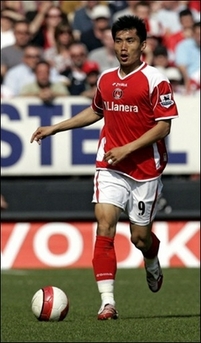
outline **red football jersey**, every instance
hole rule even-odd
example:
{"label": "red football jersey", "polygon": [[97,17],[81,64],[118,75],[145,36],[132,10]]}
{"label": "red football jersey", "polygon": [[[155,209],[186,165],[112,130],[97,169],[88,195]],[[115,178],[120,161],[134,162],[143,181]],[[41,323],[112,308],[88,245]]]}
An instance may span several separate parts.
{"label": "red football jersey", "polygon": [[114,166],[110,165],[103,160],[104,153],[115,147],[122,146],[137,139],[147,131],[157,124],[157,120],[170,119],[178,117],[177,107],[173,97],[173,92],[169,80],[155,68],[144,63],[138,69],[123,77],[120,75],[119,68],[115,68],[107,70],[100,75],[97,85],[97,90],[92,103],[93,110],[100,115],[104,115],[104,125],[101,131],[100,136],[96,161],[96,169],[111,169],[129,176],[136,180],[141,181],[150,180],[156,178],[161,174],[165,167],[168,159],[165,141],[165,139],[161,140],[154,144],[140,149],[132,153]]}

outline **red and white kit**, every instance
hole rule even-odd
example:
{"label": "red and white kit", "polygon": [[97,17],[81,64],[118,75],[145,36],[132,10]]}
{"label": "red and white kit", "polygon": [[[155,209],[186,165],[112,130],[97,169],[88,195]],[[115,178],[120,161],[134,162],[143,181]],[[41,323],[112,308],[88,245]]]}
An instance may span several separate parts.
{"label": "red and white kit", "polygon": [[92,103],[92,107],[95,112],[104,117],[105,122],[101,131],[96,161],[96,169],[111,169],[117,172],[122,173],[138,181],[146,181],[155,179],[159,177],[163,171],[167,163],[168,158],[165,139],[161,140],[154,144],[140,149],[132,153],[126,158],[114,166],[110,165],[103,160],[104,153],[115,147],[121,146],[131,142],[137,139],[150,129],[156,125],[158,120],[178,118],[178,111],[174,100],[172,88],[168,79],[155,68],[143,62],[138,69],[123,77],[120,74],[119,68],[110,69],[102,73],[97,84],[97,91]]}

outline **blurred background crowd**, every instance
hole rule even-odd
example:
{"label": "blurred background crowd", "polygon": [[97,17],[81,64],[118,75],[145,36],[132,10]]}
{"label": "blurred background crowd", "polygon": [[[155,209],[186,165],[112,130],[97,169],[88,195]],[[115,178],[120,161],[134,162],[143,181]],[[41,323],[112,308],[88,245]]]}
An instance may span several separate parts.
{"label": "blurred background crowd", "polygon": [[144,61],[158,68],[166,74],[173,86],[175,92],[181,94],[193,94],[200,90],[200,1],[1,1],[1,98],[10,98],[18,96],[35,96],[46,102],[51,102],[56,96],[68,96],[79,95],[92,98],[95,92],[97,79],[101,72],[108,68],[119,66],[113,50],[113,42],[110,30],[112,24],[119,16],[127,14],[137,15],[145,21],[148,33],[146,50],[142,57]]}

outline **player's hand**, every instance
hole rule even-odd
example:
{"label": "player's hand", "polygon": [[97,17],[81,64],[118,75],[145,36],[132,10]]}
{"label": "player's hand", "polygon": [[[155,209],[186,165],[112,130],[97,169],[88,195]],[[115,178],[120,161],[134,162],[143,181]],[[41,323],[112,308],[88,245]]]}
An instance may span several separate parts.
{"label": "player's hand", "polygon": [[53,130],[52,126],[48,126],[44,127],[41,127],[37,128],[37,129],[32,135],[30,142],[31,144],[34,140],[35,141],[40,145],[41,144],[41,140],[48,136],[53,134]]}
{"label": "player's hand", "polygon": [[117,147],[116,147],[105,153],[103,160],[109,163],[107,164],[115,165],[126,157],[129,153],[129,152],[126,145],[125,146]]}

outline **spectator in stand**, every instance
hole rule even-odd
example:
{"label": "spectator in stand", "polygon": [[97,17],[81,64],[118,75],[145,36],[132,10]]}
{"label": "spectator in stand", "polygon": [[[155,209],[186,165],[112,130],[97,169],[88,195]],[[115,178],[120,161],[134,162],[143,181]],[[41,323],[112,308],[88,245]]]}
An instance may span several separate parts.
{"label": "spectator in stand", "polygon": [[111,20],[111,14],[108,6],[104,5],[98,5],[93,8],[93,9],[91,13],[91,18],[93,22],[93,26],[92,29],[86,31],[81,33],[80,40],[81,42],[85,44],[89,52],[95,49],[103,46],[102,39],[103,35],[103,31],[104,31],[106,27],[110,26]]}
{"label": "spectator in stand", "polygon": [[128,7],[127,1],[107,1],[108,5],[110,9],[112,17],[116,12],[123,10]]}
{"label": "spectator in stand", "polygon": [[55,30],[59,23],[64,22],[68,23],[67,17],[62,11],[59,5],[57,6],[52,4],[52,1],[42,1],[39,6],[37,11],[28,11],[26,14],[27,19],[29,20],[30,26],[30,31],[32,35],[32,43],[43,48],[43,50],[55,46]]}
{"label": "spectator in stand", "polygon": [[75,42],[70,46],[69,51],[71,59],[71,67],[69,67],[64,71],[60,74],[62,75],[66,77],[67,77],[71,84],[67,86],[71,95],[80,95],[84,90],[85,92],[85,84],[86,74],[84,68],[84,67],[88,60],[88,53],[87,48],[83,43],[79,42]]}
{"label": "spectator in stand", "polygon": [[[23,1],[24,5],[25,14],[28,11],[34,10],[33,11],[38,9],[38,8],[43,1]],[[61,6],[62,1],[58,0],[57,1],[53,0],[55,1],[51,1],[52,5]]]}
{"label": "spectator in stand", "polygon": [[100,70],[98,64],[95,62],[91,61],[87,61],[84,65],[83,69],[86,75],[85,82],[84,84],[85,90],[79,94],[82,96],[84,96],[88,98],[93,99],[94,96],[97,88],[97,84],[98,78],[100,74]]}
{"label": "spectator in stand", "polygon": [[163,26],[162,26],[156,18],[152,16],[151,8],[151,4],[149,2],[145,1],[137,1],[133,7],[133,8],[135,15],[144,20],[146,26],[147,32],[147,43],[146,47],[143,52],[142,56],[143,60],[144,61],[149,64],[152,64],[153,55],[153,51],[155,50],[157,46],[161,44],[163,38],[164,32]]}
{"label": "spectator in stand", "polygon": [[65,85],[61,82],[52,82],[50,78],[50,72],[51,68],[50,64],[46,61],[44,60],[40,60],[42,61],[37,62],[34,70],[35,76],[35,81],[24,86],[22,88],[19,94],[21,96],[33,96],[37,97],[42,100],[45,104],[51,104],[56,97],[59,97],[69,95],[69,93]]}
{"label": "spectator in stand", "polygon": [[102,72],[107,69],[110,68],[116,67],[119,65],[114,50],[114,43],[111,32],[111,28],[107,26],[103,32],[102,39],[103,47],[98,48],[91,51],[88,55],[88,59],[97,62],[100,68],[100,72]]}
{"label": "spectator in stand", "polygon": [[178,68],[172,65],[169,60],[168,52],[167,48],[163,45],[158,45],[154,51],[153,52],[153,61],[152,65],[158,69],[165,75],[166,75],[172,85],[173,91],[176,93],[180,93],[180,94],[184,93],[184,88],[182,84],[182,76]]}
{"label": "spectator in stand", "polygon": [[175,58],[175,49],[178,43],[182,41],[183,39],[192,37],[194,20],[192,12],[187,8],[179,12],[179,17],[181,25],[181,30],[173,34],[170,34],[170,35],[166,43],[166,46],[168,50],[170,60],[173,62],[174,62]]}
{"label": "spectator in stand", "polygon": [[41,1],[37,3],[36,2],[36,6],[26,11],[26,17],[29,23],[29,29],[32,36],[32,38],[31,43],[35,44],[37,46],[41,46],[42,49],[44,45],[43,24],[44,26],[45,17],[49,9],[52,5],[52,1]]}
{"label": "spectator in stand", "polygon": [[189,0],[191,1],[187,1],[187,6],[186,6],[192,13],[194,20],[194,22],[199,21],[200,21],[200,1],[195,1]]}
{"label": "spectator in stand", "polygon": [[153,62],[153,52],[161,43],[161,39],[157,38],[159,37],[149,35],[148,37],[147,35],[147,42],[146,47],[142,53],[142,60],[147,63],[151,65]]}
{"label": "spectator in stand", "polygon": [[186,1],[161,1],[161,7],[155,14],[155,18],[160,22],[164,29],[163,42],[164,45],[168,44],[168,40],[170,35],[182,30],[180,29],[182,29],[179,17],[179,12],[187,7]]}
{"label": "spectator in stand", "polygon": [[37,62],[39,61],[42,55],[42,52],[40,48],[35,46],[29,45],[24,48],[21,63],[19,63],[15,66],[9,69],[6,73],[4,77],[3,84],[6,87],[12,92],[13,96],[17,96],[19,93],[23,85],[27,83],[32,82],[34,78],[33,75],[34,75],[33,71]]}
{"label": "spectator in stand", "polygon": [[180,70],[183,77],[185,88],[186,94],[190,94],[200,89],[200,22],[196,22],[193,26],[193,34],[191,38],[187,38],[183,40],[176,46],[175,55],[175,64]]}
{"label": "spectator in stand", "polygon": [[1,75],[1,99],[7,99],[7,100],[12,98],[13,97],[13,93],[12,92],[8,87],[3,84],[3,79]]}
{"label": "spectator in stand", "polygon": [[30,41],[29,27],[29,23],[25,20],[21,20],[14,23],[14,29],[15,43],[9,46],[5,47],[1,50],[1,74],[3,78],[5,74],[10,68],[11,68],[21,63],[23,59],[24,50],[27,45]]}
{"label": "spectator in stand", "polygon": [[153,59],[152,66],[153,66],[160,69],[162,68],[162,72],[165,69],[173,66],[170,62],[169,60],[168,51],[165,45],[159,45],[154,49],[153,54]]}
{"label": "spectator in stand", "polygon": [[17,14],[15,15],[22,15],[24,17],[26,9],[26,3],[30,1],[14,1],[10,0],[12,1],[1,1],[1,9],[5,9],[6,8],[11,10]]}
{"label": "spectator in stand", "polygon": [[68,20],[70,24],[71,25],[74,15],[75,12],[78,8],[83,7],[86,1],[60,1],[60,6],[63,12],[67,15],[68,19]]}
{"label": "spectator in stand", "polygon": [[125,1],[126,7],[124,9],[120,9],[120,10],[115,12],[112,17],[112,22],[116,21],[120,16],[129,15],[134,15],[135,17],[135,5],[140,1],[127,1],[129,0]]}
{"label": "spectator in stand", "polygon": [[44,59],[48,61],[51,65],[51,66],[56,68],[59,73],[63,71],[67,68],[71,66],[71,59],[70,55],[69,50],[70,45],[74,42],[74,38],[72,32],[72,30],[69,24],[61,22],[56,28],[55,31],[55,39],[56,45],[52,47],[45,50],[44,53]]}
{"label": "spectator in stand", "polygon": [[82,33],[92,29],[93,28],[93,24],[91,18],[91,13],[95,6],[99,5],[100,1],[81,1],[80,7],[77,8],[73,13],[69,13],[68,17],[72,27],[73,33],[75,40],[79,41]]}
{"label": "spectator in stand", "polygon": [[[29,46],[25,47],[22,62],[16,66],[8,70],[8,71],[5,75],[4,79],[3,84],[4,85],[12,92],[13,96],[18,96],[23,86],[34,81],[35,79],[35,75],[34,70],[37,63],[42,57],[42,53],[43,53],[41,48],[34,45],[27,45]],[[54,82],[61,80],[62,80],[62,78],[54,68],[51,68],[51,81]]]}
{"label": "spectator in stand", "polygon": [[195,0],[197,1],[191,0],[189,2],[189,7],[190,9],[194,9],[196,12],[200,12],[201,6],[199,5],[201,5],[200,1]]}
{"label": "spectator in stand", "polygon": [[159,10],[160,8],[161,10],[162,5],[162,3],[161,5],[162,1],[149,1],[151,9],[151,16],[155,18],[157,13]]}
{"label": "spectator in stand", "polygon": [[134,6],[134,11],[135,15],[144,20],[146,26],[147,32],[148,37],[151,36],[161,39],[165,32],[163,28],[163,26],[152,14],[151,4],[149,2],[145,1],[138,1]]}
{"label": "spectator in stand", "polygon": [[14,24],[17,20],[21,20],[24,19],[23,15],[16,13],[12,10],[8,8],[3,8],[5,9],[1,10],[1,49],[7,46],[13,45],[15,42],[14,28]]}

